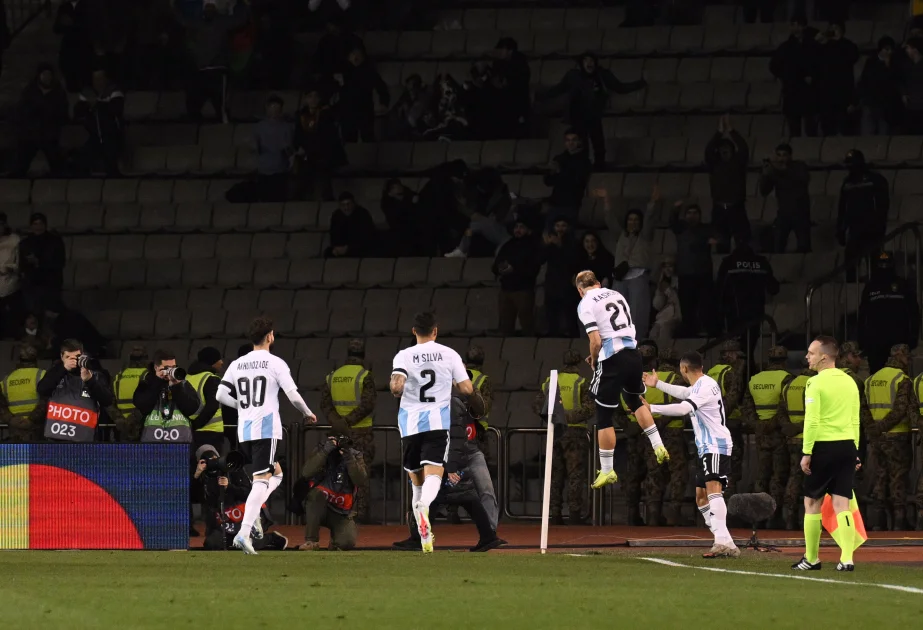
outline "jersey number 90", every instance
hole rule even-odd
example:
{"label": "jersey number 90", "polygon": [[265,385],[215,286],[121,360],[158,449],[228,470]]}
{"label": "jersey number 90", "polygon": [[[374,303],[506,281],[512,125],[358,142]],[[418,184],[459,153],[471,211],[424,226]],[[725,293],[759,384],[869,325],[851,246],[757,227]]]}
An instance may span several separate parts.
{"label": "jersey number 90", "polygon": [[251,407],[257,408],[262,406],[265,401],[267,379],[263,376],[257,376],[251,380],[245,377],[238,378],[237,383],[238,405],[240,409],[247,409]]}

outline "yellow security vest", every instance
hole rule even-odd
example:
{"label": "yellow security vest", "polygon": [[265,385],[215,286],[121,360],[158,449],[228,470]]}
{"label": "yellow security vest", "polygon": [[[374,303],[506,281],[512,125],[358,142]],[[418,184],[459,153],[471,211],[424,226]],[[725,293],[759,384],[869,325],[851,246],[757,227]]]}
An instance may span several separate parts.
{"label": "yellow security vest", "polygon": [[[723,398],[727,399],[727,392],[725,384],[725,379],[729,372],[733,370],[733,366],[726,364],[719,364],[712,367],[707,373],[707,375],[717,382],[721,390],[721,394]],[[741,413],[739,404],[740,400],[736,401],[737,405],[734,410],[729,416],[729,418],[736,419],[741,417]]]}
{"label": "yellow security vest", "polygon": [[[362,365],[350,364],[341,367],[327,375],[327,382],[336,412],[342,417],[346,416],[359,406],[364,380],[368,372]],[[371,414],[358,422],[351,428],[357,429],[370,428],[373,422]]]}
{"label": "yellow security vest", "polygon": [[[483,385],[488,381],[489,377],[485,374],[478,370],[473,369],[469,369],[472,376],[472,383],[474,390],[480,392]],[[489,413],[487,413],[478,421],[486,431],[489,426]]]}
{"label": "yellow security vest", "polygon": [[[583,390],[585,379],[578,374],[572,373],[559,372],[558,377],[558,388],[565,411],[569,412],[578,409],[581,405]],[[587,422],[579,422],[577,423],[568,423],[568,427],[572,427],[587,428]],[[542,386],[543,393],[547,396],[550,376],[544,382]]]}
{"label": "yellow security vest", "polygon": [[134,411],[135,407],[133,401],[133,396],[140,380],[147,371],[147,368],[126,368],[117,374],[114,380],[114,389],[117,401],[118,408],[124,412],[129,413]]}
{"label": "yellow security vest", "polygon": [[[903,371],[890,367],[885,367],[869,377],[865,383],[866,395],[872,418],[876,421],[881,421],[886,417],[893,407],[898,388],[903,381],[909,378]],[[908,433],[911,429],[907,418],[904,418],[900,423],[887,432],[892,434],[901,433]]]}
{"label": "yellow security vest", "polygon": [[[674,399],[660,390],[655,388],[647,388],[644,394],[645,398],[649,404],[672,404]],[[671,384],[676,381],[677,375],[673,372],[657,371],[658,379]],[[676,417],[669,422],[666,428],[683,428],[684,422],[683,417]],[[622,405],[624,410],[628,412],[629,420],[636,423],[637,418],[630,410],[623,396],[621,396]],[[655,418],[661,417],[661,414],[655,413],[651,415]]]}
{"label": "yellow security vest", "polygon": [[[805,390],[807,382],[810,377],[804,375],[800,375],[795,378],[786,385],[783,389],[782,394],[785,398],[788,409],[788,416],[791,422],[800,424],[804,424],[805,408]],[[803,433],[800,433],[789,439],[803,439]]]}
{"label": "yellow security vest", "polygon": [[756,413],[760,421],[770,421],[775,415],[782,392],[782,382],[789,376],[789,372],[782,370],[765,370],[754,375],[749,382],[749,390],[754,401]]}
{"label": "yellow security vest", "polygon": [[[199,400],[199,410],[196,412],[195,417],[203,410],[207,402],[205,398],[204,387],[210,377],[220,378],[218,376],[207,371],[192,375],[187,375],[186,381],[196,390]],[[219,404],[217,409],[206,425],[196,430],[223,433],[224,429],[221,404]]]}
{"label": "yellow security vest", "polygon": [[18,368],[8,375],[2,382],[2,391],[8,402],[10,412],[14,415],[25,415],[31,413],[35,408],[39,399],[36,387],[46,372],[36,367]]}

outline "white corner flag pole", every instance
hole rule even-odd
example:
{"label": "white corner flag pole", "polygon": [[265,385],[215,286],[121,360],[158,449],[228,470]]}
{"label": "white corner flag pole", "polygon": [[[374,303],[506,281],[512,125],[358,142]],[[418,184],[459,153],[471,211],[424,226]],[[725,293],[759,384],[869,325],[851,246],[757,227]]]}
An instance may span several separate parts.
{"label": "white corner flag pole", "polygon": [[546,553],[548,541],[548,536],[552,467],[554,432],[553,415],[556,398],[558,375],[557,370],[552,370],[550,374],[548,393],[548,405],[547,428],[543,493],[541,537],[540,546],[542,555]]}

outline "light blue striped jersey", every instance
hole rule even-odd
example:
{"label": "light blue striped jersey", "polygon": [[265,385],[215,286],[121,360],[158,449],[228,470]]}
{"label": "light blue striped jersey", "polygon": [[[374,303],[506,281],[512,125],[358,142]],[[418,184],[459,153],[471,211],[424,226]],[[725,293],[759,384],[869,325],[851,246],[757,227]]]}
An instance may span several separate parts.
{"label": "light blue striped jersey", "polygon": [[392,375],[399,374],[406,378],[398,414],[398,423],[402,437],[433,431],[450,429],[450,412],[453,381],[460,383],[470,379],[460,355],[450,347],[430,341],[402,350],[394,357]]}
{"label": "light blue striped jersey", "polygon": [[599,288],[587,290],[578,306],[578,315],[587,333],[598,331],[602,344],[597,361],[603,361],[625,348],[637,348],[636,332],[626,298],[618,292],[610,289]]}
{"label": "light blue striped jersey", "polygon": [[693,406],[692,422],[697,450],[699,456],[707,454],[731,455],[733,446],[730,432],[726,425],[726,415],[720,387],[716,381],[707,375],[703,375],[694,385],[688,388],[689,392],[685,400]]}

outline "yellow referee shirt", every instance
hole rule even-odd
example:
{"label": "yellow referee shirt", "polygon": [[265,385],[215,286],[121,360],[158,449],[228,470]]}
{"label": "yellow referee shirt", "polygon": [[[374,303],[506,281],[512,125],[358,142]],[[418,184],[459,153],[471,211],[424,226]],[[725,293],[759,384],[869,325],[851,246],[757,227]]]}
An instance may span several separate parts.
{"label": "yellow referee shirt", "polygon": [[815,442],[825,442],[853,440],[858,449],[860,430],[860,401],[858,388],[853,378],[839,369],[829,368],[808,379],[805,390],[805,409],[803,439],[803,454],[812,455]]}

